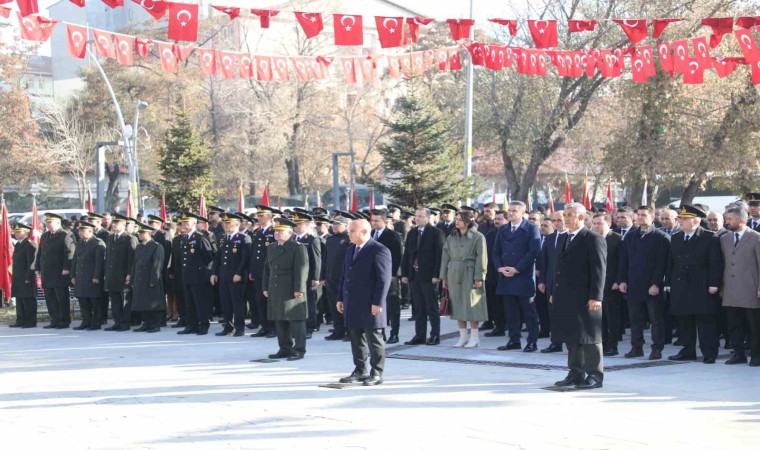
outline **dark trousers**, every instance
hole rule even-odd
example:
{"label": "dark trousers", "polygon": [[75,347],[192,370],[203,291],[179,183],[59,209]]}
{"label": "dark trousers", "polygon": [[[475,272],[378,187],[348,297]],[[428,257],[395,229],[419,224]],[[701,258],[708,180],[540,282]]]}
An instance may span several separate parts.
{"label": "dark trousers", "polygon": [[209,317],[211,294],[210,283],[201,283],[199,284],[184,284],[184,298],[186,306],[186,327],[192,330],[208,330],[210,324]]}
{"label": "dark trousers", "polygon": [[165,311],[158,310],[160,311],[143,311],[139,314],[141,314],[142,323],[148,328],[160,328],[160,327]]}
{"label": "dark trousers", "polygon": [[60,325],[70,325],[71,321],[70,306],[70,295],[68,287],[56,287],[54,288],[44,288],[44,293],[49,316],[51,320],[51,324],[55,326]]}
{"label": "dark trousers", "polygon": [[36,326],[37,322],[37,302],[35,297],[16,297],[16,324],[22,326]]}
{"label": "dark trousers", "polygon": [[317,287],[317,315],[316,319],[317,325],[327,322],[331,322],[332,317],[329,306],[325,286]]}
{"label": "dark trousers", "polygon": [[367,373],[367,359],[369,358],[371,373],[377,376],[382,376],[384,370],[385,360],[385,349],[383,335],[383,329],[363,328],[348,328],[348,333],[350,338],[353,360],[355,367],[355,372],[364,374]]}
{"label": "dark trousers", "polygon": [[549,311],[548,296],[545,294],[537,290],[534,302],[537,312],[541,332],[551,333],[551,323]]}
{"label": "dark trousers", "polygon": [[486,279],[486,293],[488,317],[490,321],[492,321],[494,325],[494,330],[499,331],[504,331],[506,328],[504,312],[505,313],[504,300],[502,296],[496,294],[497,282],[490,282]]}
{"label": "dark trousers", "polygon": [[268,298],[264,296],[261,281],[257,278],[254,282],[254,295],[257,315],[259,320],[259,324],[261,327],[261,331],[268,332],[274,330],[275,326],[274,322],[267,320],[268,314]]}
{"label": "dark trousers", "polygon": [[602,383],[604,377],[602,344],[567,344],[568,350],[568,366],[570,370],[570,375],[578,380],[582,380],[589,376]]}
{"label": "dark trousers", "polygon": [[186,323],[186,307],[184,297],[184,290],[179,290],[174,292],[175,302],[179,318],[179,323]]}
{"label": "dark trousers", "polygon": [[102,309],[101,311],[102,300],[100,297],[96,298],[78,297],[81,315],[82,313],[82,325],[89,327],[91,326],[100,328],[102,323]]}
{"label": "dark trousers", "polygon": [[109,292],[109,296],[111,304],[111,310],[115,327],[122,327],[129,328],[131,325],[131,297],[128,297],[126,291],[119,292]]}
{"label": "dark trousers", "polygon": [[328,301],[333,319],[333,324],[334,334],[341,337],[345,336],[346,332],[344,317],[337,309],[337,286],[328,281],[325,285]]}
{"label": "dark trousers", "polygon": [[602,325],[603,347],[606,349],[617,349],[618,345],[618,340],[621,334],[621,321],[620,312],[621,294],[617,291],[607,291],[602,304]]}
{"label": "dark trousers", "polygon": [[527,342],[530,344],[536,344],[538,337],[538,315],[533,297],[521,297],[508,295],[504,297],[505,309],[505,313],[509,337],[509,341],[515,341],[519,342],[521,337],[521,323],[520,312],[522,311],[528,332]]}
{"label": "dark trousers", "polygon": [[251,320],[250,324],[250,328],[257,328],[260,324],[257,307],[256,305],[255,284],[250,281],[246,281],[245,286],[245,299],[247,306],[248,315]]}
{"label": "dark trousers", "polygon": [[103,296],[100,300],[101,304],[100,308],[102,313],[101,318],[101,324],[103,324],[107,323],[109,307],[110,299],[108,292],[104,292]]}
{"label": "dark trousers", "polygon": [[241,281],[237,283],[230,281],[222,281],[218,286],[222,318],[229,326],[233,326],[237,331],[243,331],[245,324],[245,311],[246,307],[245,296],[245,289],[246,283]]}
{"label": "dark trousers", "polygon": [[411,298],[414,306],[416,304],[415,329],[415,337],[425,338],[427,331],[427,322],[430,321],[431,327],[430,337],[440,337],[440,324],[439,307],[436,290],[436,285],[431,282],[417,279],[410,280]]}
{"label": "dark trousers", "polygon": [[685,316],[676,316],[678,325],[679,334],[679,338],[684,344],[684,348],[678,353],[686,355],[696,355],[696,346],[698,337],[700,350],[705,359],[713,359],[717,358],[719,349],[719,341],[717,329],[717,321],[715,315],[687,315]]}
{"label": "dark trousers", "polygon": [[744,339],[748,332],[746,325],[748,321],[749,325],[750,345],[752,358],[760,358],[760,309],[739,308],[733,307],[726,307],[728,329],[731,342],[735,352],[742,352]]}
{"label": "dark trousers", "polygon": [[386,305],[388,312],[387,316],[389,324],[391,328],[390,335],[399,335],[400,324],[401,302],[399,292],[399,283],[398,278],[391,278],[391,284],[386,301]]}
{"label": "dark trousers", "polygon": [[317,308],[317,293],[316,289],[311,287],[311,280],[309,280],[306,294],[307,302],[307,310],[306,329],[310,331],[314,331],[317,327],[317,323],[316,319],[317,313],[316,306]]}
{"label": "dark trousers", "polygon": [[296,352],[304,354],[306,351],[306,324],[304,320],[292,321],[285,321],[277,320],[275,324],[279,348],[281,353],[291,354]]}
{"label": "dark trousers", "polygon": [[221,307],[220,290],[220,285],[216,284],[211,286],[211,301],[209,305],[209,317],[212,318],[215,316],[219,316],[222,312]]}
{"label": "dark trousers", "polygon": [[628,301],[628,305],[631,325],[631,338],[632,348],[642,349],[645,343],[643,333],[645,328],[647,313],[651,324],[652,349],[661,351],[664,347],[665,341],[664,303],[660,301]]}

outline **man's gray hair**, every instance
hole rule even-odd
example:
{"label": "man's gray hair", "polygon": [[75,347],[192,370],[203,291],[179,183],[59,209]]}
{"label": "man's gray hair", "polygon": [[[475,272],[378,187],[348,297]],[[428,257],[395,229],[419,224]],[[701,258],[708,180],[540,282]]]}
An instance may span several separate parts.
{"label": "man's gray hair", "polygon": [[566,204],[564,208],[565,209],[574,209],[576,212],[576,214],[583,214],[584,216],[588,213],[585,207],[582,203],[576,202],[571,202],[573,203]]}
{"label": "man's gray hair", "polygon": [[522,208],[524,210],[526,210],[527,207],[525,203],[521,201],[510,201],[509,204],[511,206],[518,206]]}
{"label": "man's gray hair", "polygon": [[749,215],[747,210],[743,208],[739,207],[732,207],[732,208],[727,209],[726,214],[734,214],[740,218],[740,219],[747,220],[749,219]]}
{"label": "man's gray hair", "polygon": [[423,213],[427,216],[426,217],[430,218],[432,214],[430,209],[426,208],[419,208],[415,211],[420,212],[425,212]]}

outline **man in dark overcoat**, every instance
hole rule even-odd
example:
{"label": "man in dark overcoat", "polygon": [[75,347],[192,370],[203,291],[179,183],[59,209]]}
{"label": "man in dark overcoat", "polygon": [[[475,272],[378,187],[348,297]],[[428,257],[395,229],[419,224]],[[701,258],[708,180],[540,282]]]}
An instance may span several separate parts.
{"label": "man in dark overcoat", "polygon": [[82,323],[74,330],[101,330],[103,312],[102,307],[103,288],[106,245],[101,239],[95,237],[94,232],[96,228],[95,224],[82,220],[79,224],[78,231],[80,239],[76,244],[75,254],[71,274],[71,281],[74,286],[74,294],[78,299],[82,316]]}
{"label": "man in dark overcoat", "polygon": [[136,332],[146,332],[151,333],[160,331],[160,326],[166,311],[165,291],[163,286],[164,264],[164,247],[152,238],[156,230],[150,225],[138,223],[138,237],[139,243],[135,250],[133,269],[130,279],[132,287],[132,311],[141,313],[142,325],[132,331]]}
{"label": "man in dark overcoat", "polygon": [[34,270],[35,254],[37,250],[37,244],[28,238],[31,231],[31,226],[19,222],[13,227],[15,243],[12,263],[12,278],[11,293],[16,299],[16,322],[9,327],[32,328],[36,327],[37,319],[37,308],[36,293],[37,289],[36,278]]}
{"label": "man in dark overcoat", "polygon": [[46,232],[42,234],[35,260],[35,270],[41,279],[51,323],[42,328],[56,328],[61,329],[68,328],[71,322],[70,305],[70,294],[69,290],[71,266],[75,250],[74,239],[70,232],[63,229],[61,223],[63,217],[54,213],[45,213]]}
{"label": "man in dark overcoat", "polygon": [[592,226],[594,231],[604,238],[607,245],[607,258],[602,316],[603,322],[603,348],[605,356],[618,356],[618,343],[622,334],[620,316],[620,306],[621,298],[617,278],[620,254],[623,242],[622,236],[611,230],[612,217],[607,213],[597,213],[592,220]]}
{"label": "man in dark overcoat", "polygon": [[107,331],[125,331],[131,328],[131,304],[127,293],[129,289],[128,279],[131,273],[134,260],[134,250],[137,244],[137,238],[126,231],[126,225],[128,218],[119,214],[112,214],[111,233],[106,243],[105,289],[109,294],[111,305],[111,310],[114,323],[111,327],[106,328]]}

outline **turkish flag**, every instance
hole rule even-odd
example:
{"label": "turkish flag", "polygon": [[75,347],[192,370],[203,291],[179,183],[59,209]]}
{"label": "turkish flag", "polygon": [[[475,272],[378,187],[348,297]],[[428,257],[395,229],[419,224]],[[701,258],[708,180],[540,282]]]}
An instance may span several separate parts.
{"label": "turkish flag", "polygon": [[168,14],[168,38],[174,40],[194,42],[197,40],[198,30],[198,5],[185,3],[169,3]]}
{"label": "turkish flag", "polygon": [[375,71],[376,65],[373,56],[367,56],[363,58],[356,58],[354,62],[355,66],[359,66],[361,70],[362,75],[362,79],[364,83],[372,83],[375,79]]}
{"label": "turkish flag", "polygon": [[84,7],[85,5],[85,0],[71,0],[69,1],[79,7]]}
{"label": "turkish flag", "polygon": [[353,58],[342,58],[341,63],[341,67],[342,67],[345,79],[348,84],[356,84],[357,80],[354,62]]}
{"label": "turkish flag", "polygon": [[287,57],[278,56],[272,58],[272,66],[275,72],[274,72],[279,80],[285,81],[289,80],[289,74],[287,62]]}
{"label": "turkish flag", "polygon": [[307,63],[305,58],[300,57],[298,58],[290,58],[291,63],[299,81],[308,81],[312,79],[312,76],[309,70],[309,64]]}
{"label": "turkish flag", "polygon": [[648,35],[647,20],[632,20],[614,19],[613,21],[619,24],[626,35],[633,45],[645,39]]}
{"label": "turkish flag", "polygon": [[598,56],[599,58],[599,50],[592,50],[586,51],[582,59],[583,63],[583,67],[587,77],[591,78],[596,75]]}
{"label": "turkish flag", "polygon": [[124,5],[124,0],[100,0],[108,6],[113,9],[120,7]]}
{"label": "turkish flag", "polygon": [[333,61],[335,57],[329,57],[319,56],[311,61],[310,69],[312,74],[315,79],[321,80],[326,77],[327,70],[330,65]]}
{"label": "turkish flag", "polygon": [[149,14],[156,20],[161,20],[164,16],[168,7],[167,2],[160,0],[131,0],[135,3],[139,4]]}
{"label": "turkish flag", "polygon": [[658,51],[660,62],[660,66],[663,71],[670,72],[674,71],[674,63],[671,55],[670,44],[666,42],[662,42],[658,44]]}
{"label": "turkish flag", "polygon": [[154,42],[149,38],[141,37],[137,37],[135,41],[135,51],[139,56],[144,58],[147,56],[148,50],[149,45]]}
{"label": "turkish flag", "polygon": [[161,61],[162,70],[167,73],[177,73],[178,67],[178,63],[175,55],[172,49],[172,44],[168,43],[164,43],[158,42],[159,53],[159,57]]}
{"label": "turkish flag", "polygon": [[237,56],[238,69],[239,77],[242,79],[248,79],[253,78],[253,61],[250,54],[244,53],[238,53]]}
{"label": "turkish flag", "polygon": [[608,182],[608,186],[607,191],[605,206],[606,210],[610,213],[613,211],[614,207],[614,201],[612,193],[611,182]]}
{"label": "turkish flag", "polygon": [[486,52],[487,54],[486,62],[485,66],[490,69],[498,71],[502,70],[504,66],[505,54],[505,47],[501,46],[493,45],[489,45]]}
{"label": "turkish flag", "polygon": [[754,85],[760,84],[760,59],[752,64],[751,79],[752,84],[756,84]]}
{"label": "turkish flag", "polygon": [[569,183],[569,181],[566,173],[566,181],[564,199],[565,204],[573,203],[575,201],[574,200],[571,187]]}
{"label": "turkish flag", "polygon": [[701,20],[702,25],[711,27],[712,31],[712,35],[710,37],[710,44],[711,48],[716,48],[721,42],[723,35],[730,33],[734,27],[734,21],[732,17],[728,17],[726,18],[706,18]]}
{"label": "turkish flag", "polygon": [[199,48],[198,53],[200,69],[205,75],[212,76],[216,74],[216,52],[212,49],[207,49]]}
{"label": "turkish flag", "polygon": [[742,28],[746,29],[750,29],[757,26],[760,26],[760,16],[745,16],[739,17],[736,21],[736,25]]}
{"label": "turkish flag", "polygon": [[376,16],[375,19],[380,43],[382,48],[389,48],[398,47],[405,44],[404,19],[403,17],[384,17]]}
{"label": "turkish flag", "polygon": [[402,62],[401,66],[405,76],[409,78],[414,77],[419,77],[423,76],[425,71],[424,52],[419,51],[409,54],[406,58],[402,56],[400,60]]}
{"label": "turkish flag", "polygon": [[631,66],[632,78],[634,82],[639,83],[647,83],[649,78],[645,65],[643,57],[639,53],[631,58]]}
{"label": "turkish flag", "polygon": [[134,64],[134,50],[135,37],[126,35],[114,34],[115,42],[115,50],[117,62],[122,65],[130,66]]}
{"label": "turkish flag", "polygon": [[7,18],[9,18],[10,14],[12,10],[11,9],[6,7],[0,6],[0,17]]}
{"label": "turkish flag", "polygon": [[511,36],[515,36],[517,33],[517,20],[505,19],[494,18],[492,19],[488,19],[488,21],[507,27],[508,31]]}
{"label": "turkish flag", "polygon": [[175,55],[180,62],[185,61],[190,54],[196,48],[192,46],[186,46],[178,44],[174,44],[172,48]]}
{"label": "turkish flag", "polygon": [[68,53],[73,57],[83,59],[86,53],[87,35],[87,28],[80,26],[68,24],[67,27],[67,45]]}
{"label": "turkish flag", "polygon": [[734,31],[735,36],[743,53],[745,60],[749,63],[754,63],[760,60],[760,50],[750,30],[742,29]]}
{"label": "turkish flag", "polygon": [[535,75],[542,76],[546,76],[548,73],[548,66],[547,61],[549,58],[544,51],[536,51],[537,55],[537,62],[536,66]]}
{"label": "turkish flag", "polygon": [[706,37],[702,36],[703,37],[691,38],[692,47],[694,51],[695,58],[699,60],[702,67],[707,67],[711,64],[712,58],[709,51]]}
{"label": "turkish flag", "polygon": [[12,296],[11,288],[12,286],[12,274],[13,254],[14,248],[12,238],[11,227],[8,218],[8,212],[4,200],[1,205],[0,230],[0,290],[4,291],[3,301],[8,304]]}
{"label": "turkish flag", "polygon": [[20,15],[23,17],[33,14],[39,13],[38,0],[16,0],[18,5]]}
{"label": "turkish flag", "polygon": [[218,51],[217,56],[221,73],[224,79],[230,80],[235,78],[236,67],[235,66],[236,54],[232,52],[228,52]]}
{"label": "turkish flag", "polygon": [[448,23],[451,35],[454,40],[457,41],[464,39],[469,39],[471,29],[474,24],[474,20],[468,19],[447,19],[446,22]]}
{"label": "turkish flag", "polygon": [[530,33],[535,44],[536,48],[552,48],[558,46],[558,41],[557,20],[529,20],[528,23]]}
{"label": "turkish flag", "polygon": [[272,64],[271,57],[257,57],[256,72],[257,80],[262,81],[272,81],[273,77]]}
{"label": "turkish flag", "polygon": [[617,65],[617,57],[609,50],[604,49],[600,51],[599,57],[597,61],[597,65],[600,73],[602,77],[607,78],[613,78],[621,76],[621,71]]}
{"label": "turkish flag", "polygon": [[700,61],[694,58],[689,60],[688,64],[687,69],[683,74],[683,80],[684,84],[703,84],[704,80],[704,69],[709,67],[701,66]]}
{"label": "turkish flag", "polygon": [[568,20],[568,28],[570,32],[575,32],[594,31],[596,26],[597,22],[596,20]]}
{"label": "turkish flag", "polygon": [[658,40],[666,28],[670,23],[674,23],[679,22],[685,20],[680,18],[667,18],[663,19],[653,19],[653,32],[652,37]]}
{"label": "turkish flag", "polygon": [[344,46],[363,45],[363,30],[362,15],[351,15],[333,14],[333,20],[335,40],[335,45]]}
{"label": "turkish flag", "polygon": [[406,22],[408,26],[409,30],[409,35],[412,42],[417,43],[419,38],[419,29],[420,25],[428,25],[434,20],[431,18],[425,18],[418,16],[414,16],[416,17],[406,18]]}
{"label": "turkish flag", "polygon": [[401,77],[400,67],[399,56],[395,55],[387,55],[388,65],[388,72],[390,77],[397,79]]}
{"label": "turkish flag", "polygon": [[323,22],[321,13],[315,13],[295,12],[295,16],[299,23],[307,38],[312,38],[320,33],[323,29]]}
{"label": "turkish flag", "polygon": [[688,42],[685,40],[681,40],[673,42],[673,71],[677,73],[683,73],[688,70],[690,60],[691,60],[688,48]]}
{"label": "turkish flag", "polygon": [[712,58],[712,64],[719,78],[724,78],[733,73],[737,69],[737,65],[736,61],[732,58],[728,58],[720,56]]}
{"label": "turkish flag", "polygon": [[651,77],[656,75],[656,70],[654,62],[653,54],[653,50],[651,46],[643,46],[638,48],[638,54],[644,64],[644,69],[647,76]]}
{"label": "turkish flag", "polygon": [[56,25],[60,21],[36,15],[24,17],[19,13],[17,12],[20,24],[20,34],[22,39],[33,41],[44,42],[49,39]]}
{"label": "turkish flag", "polygon": [[461,70],[462,68],[459,47],[453,47],[448,50],[448,64],[449,70]]}
{"label": "turkish flag", "polygon": [[212,5],[213,8],[228,15],[229,16],[232,21],[240,16],[240,8],[235,8],[224,6],[216,6]]}
{"label": "turkish flag", "polygon": [[277,10],[252,9],[250,12],[259,17],[260,21],[261,28],[266,29],[270,28],[270,18],[275,16],[279,14],[279,10]]}
{"label": "turkish flag", "polygon": [[486,66],[487,56],[488,56],[484,48],[485,44],[478,42],[473,42],[466,46],[471,55],[471,61],[474,66]]}
{"label": "turkish flag", "polygon": [[115,59],[116,56],[115,49],[113,42],[113,34],[102,30],[92,29],[93,36],[93,40],[95,44],[97,50],[100,55],[107,58]]}

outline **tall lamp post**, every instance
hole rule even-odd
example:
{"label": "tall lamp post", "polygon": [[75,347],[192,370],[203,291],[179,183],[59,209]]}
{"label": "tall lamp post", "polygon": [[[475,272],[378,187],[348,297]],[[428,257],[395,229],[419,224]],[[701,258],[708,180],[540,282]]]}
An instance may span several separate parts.
{"label": "tall lamp post", "polygon": [[139,209],[145,211],[144,198],[141,193],[139,169],[139,164],[137,154],[137,139],[140,111],[148,106],[148,103],[140,100],[138,100],[135,107],[134,122],[131,147],[132,149],[132,155],[134,159],[135,173],[136,180],[135,178],[136,185],[134,188],[138,197],[139,205]]}

